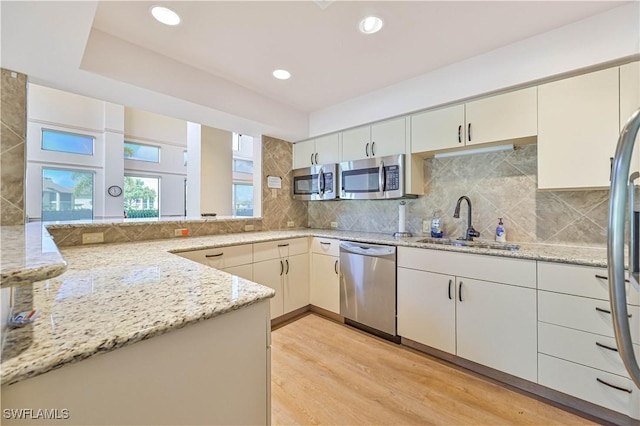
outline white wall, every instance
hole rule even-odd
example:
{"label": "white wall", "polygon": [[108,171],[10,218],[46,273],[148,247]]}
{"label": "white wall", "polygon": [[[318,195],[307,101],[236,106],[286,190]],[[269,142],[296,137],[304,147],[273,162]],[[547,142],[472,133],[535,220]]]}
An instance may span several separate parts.
{"label": "white wall", "polygon": [[[640,54],[640,4],[635,2],[625,5],[575,23],[522,41],[367,94],[310,114],[309,133],[311,137],[336,131],[390,117],[400,115],[515,86],[630,56]],[[417,53],[420,42],[416,42]]]}
{"label": "white wall", "polygon": [[215,213],[219,216],[230,216],[232,212],[232,133],[227,131],[213,128],[206,126],[202,126],[201,147],[201,192],[200,205],[201,213]]}
{"label": "white wall", "polygon": [[[105,188],[115,185],[124,188],[124,177],[123,173],[124,167],[124,107],[120,105],[105,103],[104,162]],[[105,194],[104,215],[105,219],[115,219],[123,217],[123,196],[115,197]]]}
{"label": "white wall", "polygon": [[200,205],[201,187],[201,136],[201,125],[197,123],[187,122],[187,144],[188,148],[187,173],[187,216],[199,218],[201,213]]}
{"label": "white wall", "polygon": [[187,122],[178,119],[131,108],[124,107],[124,141],[159,147],[160,151],[160,163],[124,159],[124,174],[146,177],[155,177],[160,178],[159,197],[160,204],[159,208],[161,216],[185,216],[184,205],[185,201],[184,182],[187,177],[187,168],[184,164],[184,152],[187,148]]}

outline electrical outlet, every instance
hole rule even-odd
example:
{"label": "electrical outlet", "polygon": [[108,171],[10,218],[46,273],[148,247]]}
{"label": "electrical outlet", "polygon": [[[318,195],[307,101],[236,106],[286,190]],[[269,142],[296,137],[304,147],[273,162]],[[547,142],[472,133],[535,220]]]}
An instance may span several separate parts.
{"label": "electrical outlet", "polygon": [[254,229],[254,225],[245,225],[244,228],[245,231],[253,231]]}
{"label": "electrical outlet", "polygon": [[104,241],[104,233],[102,232],[97,232],[95,233],[83,233],[82,236],[82,244],[88,244],[103,243]]}
{"label": "electrical outlet", "polygon": [[338,227],[338,223],[336,222],[331,222],[330,225],[331,228],[336,228]]}
{"label": "electrical outlet", "polygon": [[181,228],[177,229],[174,229],[174,236],[178,237],[179,236],[188,236],[188,229],[186,228]]}
{"label": "electrical outlet", "polygon": [[430,233],[430,226],[431,224],[429,220],[423,220],[422,228],[422,232],[425,233]]}
{"label": "electrical outlet", "polygon": [[294,221],[288,221],[287,223],[287,227],[291,228],[294,227]]}

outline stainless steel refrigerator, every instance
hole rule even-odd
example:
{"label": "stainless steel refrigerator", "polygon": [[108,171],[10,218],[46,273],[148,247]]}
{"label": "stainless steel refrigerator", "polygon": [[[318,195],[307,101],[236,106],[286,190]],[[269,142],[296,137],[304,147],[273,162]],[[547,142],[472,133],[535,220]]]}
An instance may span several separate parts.
{"label": "stainless steel refrigerator", "polygon": [[637,110],[628,120],[620,135],[612,164],[611,185],[609,204],[607,254],[608,262],[610,300],[615,336],[619,354],[633,382],[640,388],[640,369],[633,348],[629,322],[630,318],[627,310],[625,261],[624,257],[625,247],[625,224],[628,223],[629,236],[628,240],[629,266],[628,280],[630,286],[639,287],[639,246],[640,210],[636,196],[636,189],[634,181],[640,177],[639,171],[640,165],[632,163],[633,152],[640,125],[640,110]]}

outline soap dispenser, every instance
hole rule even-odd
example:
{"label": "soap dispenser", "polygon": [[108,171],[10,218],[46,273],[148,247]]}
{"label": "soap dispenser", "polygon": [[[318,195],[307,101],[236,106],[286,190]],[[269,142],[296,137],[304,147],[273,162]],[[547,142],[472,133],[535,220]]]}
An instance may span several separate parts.
{"label": "soap dispenser", "polygon": [[502,218],[499,218],[499,222],[497,227],[496,229],[495,240],[498,242],[506,242],[506,230],[505,230]]}
{"label": "soap dispenser", "polygon": [[441,223],[440,219],[438,215],[438,211],[434,210],[432,219],[431,224],[431,237],[436,238],[442,238],[443,236],[443,232]]}

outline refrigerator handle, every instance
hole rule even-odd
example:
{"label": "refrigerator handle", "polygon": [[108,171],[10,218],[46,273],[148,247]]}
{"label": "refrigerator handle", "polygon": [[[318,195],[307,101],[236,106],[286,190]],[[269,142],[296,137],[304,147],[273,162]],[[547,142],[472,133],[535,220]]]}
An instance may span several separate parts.
{"label": "refrigerator handle", "polygon": [[624,234],[628,184],[630,173],[630,167],[636,135],[640,128],[640,108],[627,121],[619,137],[613,164],[609,205],[607,248],[608,270],[610,284],[609,288],[611,309],[616,343],[622,360],[628,373],[635,384],[640,388],[640,368],[633,349],[627,310],[624,261]]}
{"label": "refrigerator handle", "polygon": [[640,266],[639,252],[638,229],[635,228],[638,226],[635,216],[635,193],[636,187],[634,183],[640,176],[640,172],[633,172],[629,178],[628,187],[628,192],[629,236],[628,242],[629,264],[629,272],[639,272]]}

